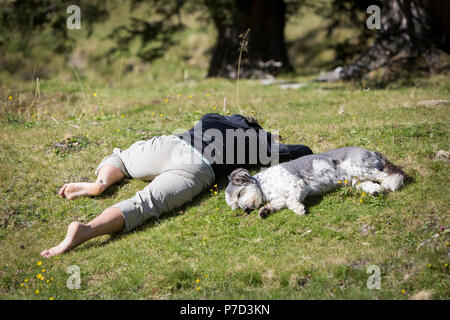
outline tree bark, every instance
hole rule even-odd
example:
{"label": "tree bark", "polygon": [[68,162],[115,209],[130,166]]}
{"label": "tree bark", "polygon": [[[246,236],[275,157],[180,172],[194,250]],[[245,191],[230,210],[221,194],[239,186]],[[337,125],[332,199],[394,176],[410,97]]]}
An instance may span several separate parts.
{"label": "tree bark", "polygon": [[373,46],[371,47],[360,57],[352,64],[344,68],[340,73],[340,77],[345,79],[360,78],[366,73],[370,71],[387,65],[399,58],[410,61],[422,55],[428,50],[440,49],[450,54],[450,1],[444,0],[387,0],[382,8],[381,29]]}
{"label": "tree bark", "polygon": [[244,34],[250,28],[247,51],[242,54],[240,78],[258,77],[267,74],[275,74],[281,71],[288,72],[293,70],[288,58],[284,36],[286,7],[283,0],[241,0],[223,1],[211,0],[206,2],[218,32],[216,44],[212,56],[208,73],[209,77],[221,76],[231,78],[236,78],[239,55],[240,40],[239,35]]}

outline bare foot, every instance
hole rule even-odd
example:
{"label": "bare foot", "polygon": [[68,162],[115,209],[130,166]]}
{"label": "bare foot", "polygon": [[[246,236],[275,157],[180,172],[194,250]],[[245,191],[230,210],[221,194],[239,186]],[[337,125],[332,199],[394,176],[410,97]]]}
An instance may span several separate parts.
{"label": "bare foot", "polygon": [[88,231],[89,227],[78,222],[74,222],[69,225],[66,237],[61,243],[51,249],[45,250],[41,252],[41,256],[47,258],[64,253],[84,242],[88,239]]}
{"label": "bare foot", "polygon": [[65,184],[60,190],[58,194],[62,197],[70,200],[84,196],[89,196],[91,195],[95,196],[100,194],[103,190],[101,184],[97,183],[88,183],[83,182],[79,183],[73,183]]}

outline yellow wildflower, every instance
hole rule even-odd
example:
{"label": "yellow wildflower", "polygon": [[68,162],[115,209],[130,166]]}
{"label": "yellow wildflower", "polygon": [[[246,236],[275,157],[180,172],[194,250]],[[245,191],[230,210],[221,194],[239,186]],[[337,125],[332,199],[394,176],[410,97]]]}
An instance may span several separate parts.
{"label": "yellow wildflower", "polygon": [[10,97],[7,99],[12,100],[12,96],[8,96]]}
{"label": "yellow wildflower", "polygon": [[50,297],[49,300],[54,300],[54,298],[52,297]]}
{"label": "yellow wildflower", "polygon": [[194,96],[190,95],[189,94],[189,98],[192,98]]}
{"label": "yellow wildflower", "polygon": [[167,97],[164,101],[166,104],[168,101]]}
{"label": "yellow wildflower", "polygon": [[25,278],[24,282],[28,282],[30,280],[27,278]]}
{"label": "yellow wildflower", "polygon": [[215,184],[214,187],[217,188],[217,186],[219,185]]}
{"label": "yellow wildflower", "polygon": [[96,92],[94,92],[93,95],[95,98],[97,96]]}
{"label": "yellow wildflower", "polygon": [[207,97],[211,95],[209,94],[208,92],[206,95]]}
{"label": "yellow wildflower", "polygon": [[344,180],[344,183],[347,184],[349,182],[346,180]]}
{"label": "yellow wildflower", "polygon": [[163,117],[163,114],[160,114],[160,117]]}
{"label": "yellow wildflower", "polygon": [[25,285],[22,283],[21,282],[20,287],[23,287]]}
{"label": "yellow wildflower", "polygon": [[39,294],[40,290],[39,292],[39,289],[36,289],[35,292],[35,294]]}
{"label": "yellow wildflower", "polygon": [[196,279],[196,283],[199,283],[200,280],[198,279]]}
{"label": "yellow wildflower", "polygon": [[342,183],[340,179],[338,182],[340,185]]}
{"label": "yellow wildflower", "polygon": [[37,266],[41,266],[42,264],[41,260],[40,262],[39,260],[37,263]]}

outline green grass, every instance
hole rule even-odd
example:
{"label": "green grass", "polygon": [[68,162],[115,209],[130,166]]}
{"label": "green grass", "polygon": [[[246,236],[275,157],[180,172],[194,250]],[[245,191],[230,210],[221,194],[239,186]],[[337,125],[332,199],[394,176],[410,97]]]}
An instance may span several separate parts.
{"label": "green grass", "polygon": [[[278,130],[286,143],[304,143],[317,152],[343,146],[356,145],[383,152],[389,159],[405,168],[414,180],[397,192],[377,197],[365,196],[348,187],[306,202],[308,216],[298,216],[285,209],[264,220],[227,208],[224,198],[226,179],[218,180],[217,195],[207,189],[191,203],[143,226],[131,233],[95,239],[56,259],[44,260],[39,257],[40,251],[54,245],[63,238],[68,224],[73,220],[88,221],[116,202],[131,196],[145,186],[145,182],[132,180],[121,183],[99,197],[67,201],[56,196],[60,186],[69,181],[94,181],[94,168],[114,147],[125,148],[137,140],[188,128],[206,112],[235,113],[239,110],[234,104],[235,83],[217,79],[182,83],[166,82],[149,86],[140,81],[137,87],[98,85],[87,80],[62,82],[57,78],[41,83],[41,98],[29,112],[12,110],[19,108],[14,86],[5,86],[2,90],[0,133],[0,210],[1,214],[0,295],[2,299],[214,299],[409,299],[420,292],[435,299],[449,299],[448,234],[439,230],[442,225],[449,228],[448,163],[432,158],[437,150],[449,150],[449,105],[422,107],[416,102],[427,99],[449,99],[450,84],[444,75],[418,80],[410,87],[392,85],[389,89],[366,91],[352,83],[313,84],[298,90],[281,90],[274,86],[261,86],[258,81],[241,80],[240,106],[245,114],[252,114],[269,130]],[[81,290],[67,290],[67,268],[76,264],[81,270]],[[366,287],[369,265],[378,265],[381,270],[381,290],[371,290]],[[24,83],[21,94],[31,99],[34,86]],[[55,147],[54,143],[66,143],[67,149]],[[226,111],[222,112],[224,97],[227,97]],[[38,272],[44,276],[44,280],[36,279]],[[363,226],[369,227],[369,232],[362,233]]]}

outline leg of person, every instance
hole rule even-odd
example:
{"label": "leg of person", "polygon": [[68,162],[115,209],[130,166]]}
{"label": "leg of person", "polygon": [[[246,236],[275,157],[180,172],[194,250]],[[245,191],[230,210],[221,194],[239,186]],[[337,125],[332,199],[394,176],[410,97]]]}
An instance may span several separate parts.
{"label": "leg of person", "polygon": [[97,178],[94,183],[87,183],[83,182],[79,183],[68,183],[63,186],[58,193],[61,197],[70,200],[84,196],[97,196],[99,195],[110,186],[121,180],[128,175],[123,163],[118,154],[115,153],[103,159],[103,160],[96,170]]}
{"label": "leg of person", "polygon": [[113,206],[123,211],[125,222],[124,232],[128,232],[132,230],[143,223],[151,217],[158,217],[162,214],[174,209],[190,201],[204,189],[210,185],[214,178],[205,167],[205,171],[193,173],[188,171],[176,169],[164,172],[158,176],[147,186],[141,191],[137,192],[133,198],[121,202]]}
{"label": "leg of person", "polygon": [[41,256],[48,258],[64,253],[93,238],[103,235],[116,233],[122,231],[130,231],[153,216],[158,217],[163,213],[178,207],[187,202],[191,201],[193,197],[199,193],[211,183],[214,178],[205,168],[205,172],[198,172],[194,174],[190,172],[182,170],[174,170],[163,173],[154,179],[146,188],[136,193],[135,197],[121,202],[107,209],[100,215],[87,224],[83,224],[79,222],[74,222],[69,225],[65,239],[61,243],[54,247],[41,252]]}
{"label": "leg of person", "polygon": [[[152,216],[158,216],[163,213],[171,210],[191,200],[196,195],[214,181],[214,173],[210,166],[205,163],[199,164],[195,163],[189,164],[180,164],[177,169],[171,169],[160,174],[143,190],[137,193],[133,198],[121,202],[114,206],[107,209],[99,216],[87,224],[76,222],[69,225],[66,237],[60,244],[50,249],[41,252],[42,256],[49,257],[63,253],[75,247],[88,240],[101,235],[131,230]],[[118,181],[124,177],[132,177],[152,176],[157,172],[153,172],[155,166],[140,164],[136,159],[142,161],[143,152],[142,143],[137,143],[129,152],[125,151],[125,158],[122,162],[122,152],[119,150],[112,155],[104,159],[97,169],[98,176],[97,183],[108,186]],[[187,147],[187,152],[191,153],[193,151]],[[155,153],[150,154],[155,158]],[[146,167],[151,167],[149,171]]]}
{"label": "leg of person", "polygon": [[313,154],[312,150],[307,146],[303,145],[289,145],[280,143],[278,146],[279,150],[280,163],[281,162],[288,161],[296,159],[306,155]]}
{"label": "leg of person", "polygon": [[109,207],[100,215],[87,224],[83,224],[79,222],[74,222],[69,225],[65,239],[56,246],[41,252],[41,256],[47,258],[64,253],[85,242],[95,237],[103,235],[117,233],[123,229],[125,220],[121,211],[117,208],[113,207]]}

